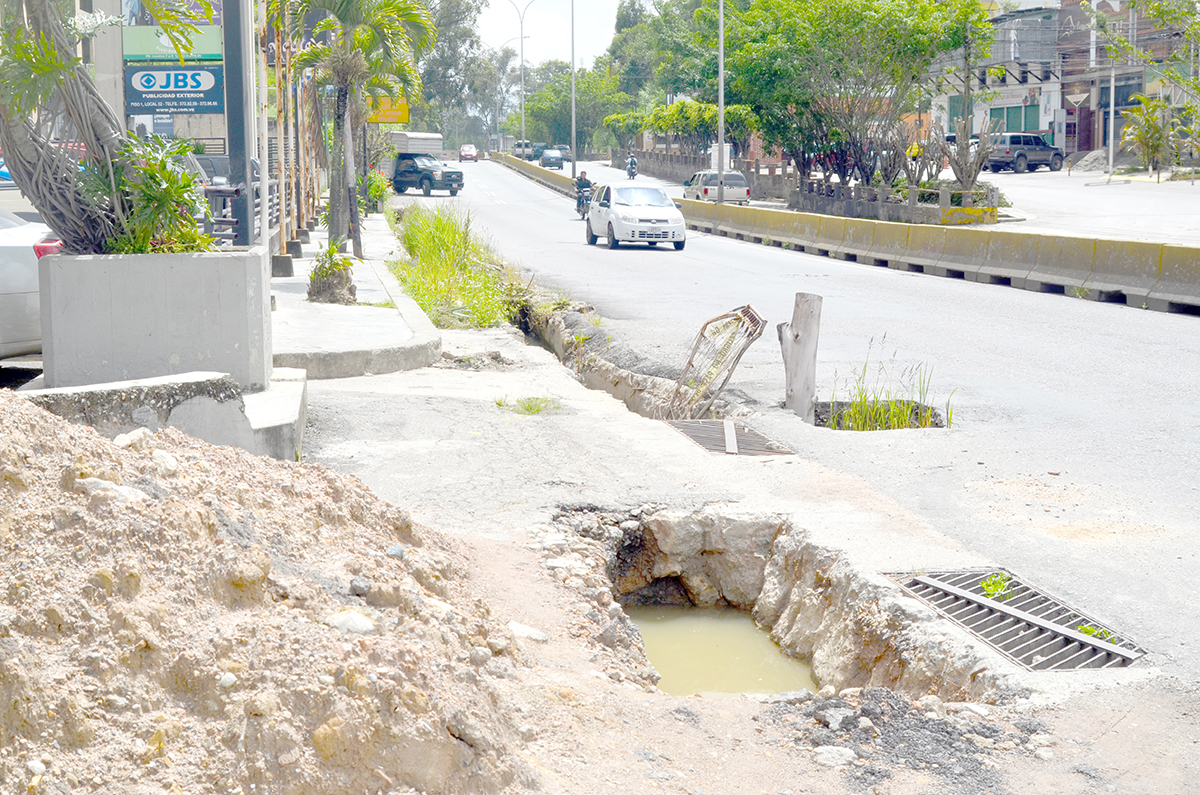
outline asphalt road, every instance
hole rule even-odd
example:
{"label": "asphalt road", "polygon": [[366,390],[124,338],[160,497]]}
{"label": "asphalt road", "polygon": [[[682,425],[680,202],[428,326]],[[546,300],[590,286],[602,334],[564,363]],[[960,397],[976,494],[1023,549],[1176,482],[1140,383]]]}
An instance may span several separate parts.
{"label": "asphalt road", "polygon": [[[960,544],[1118,626],[1155,651],[1162,663],[1178,673],[1200,673],[1200,612],[1194,608],[1200,505],[1200,385],[1200,319],[872,267],[694,233],[682,253],[662,248],[588,246],[571,202],[493,163],[467,165],[467,189],[454,201],[470,209],[475,227],[489,230],[495,247],[542,282],[592,304],[605,319],[604,328],[635,348],[667,363],[682,363],[693,335],[705,320],[741,304],[752,303],[773,326],[790,318],[795,292],[813,292],[824,298],[817,372],[819,400],[846,394],[866,361],[866,380],[880,389],[903,390],[904,371],[919,367],[932,374],[931,403],[954,406],[952,430],[860,434],[813,429],[778,407],[784,395],[782,358],[771,331],[748,351],[730,385],[757,413],[751,424],[826,468],[858,477]],[[588,175],[604,181],[620,172],[587,163]]]}

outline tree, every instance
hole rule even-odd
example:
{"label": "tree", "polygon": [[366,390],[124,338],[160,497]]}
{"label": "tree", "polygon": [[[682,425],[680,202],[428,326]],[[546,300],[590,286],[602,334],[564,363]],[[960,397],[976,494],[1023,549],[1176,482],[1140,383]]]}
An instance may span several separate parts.
{"label": "tree", "polygon": [[[437,34],[428,13],[418,0],[300,0],[292,16],[298,19],[313,11],[323,11],[327,14],[314,28],[314,32],[329,34],[310,44],[295,57],[297,68],[315,68],[317,79],[334,87],[333,149],[330,166],[329,234],[331,239],[348,236],[350,224],[350,195],[355,184],[355,151],[351,131],[354,120],[350,115],[353,98],[359,97],[369,83],[380,92],[395,98],[401,93],[414,96],[420,84],[414,56],[434,43]],[[355,238],[355,256],[362,257],[361,243]]]}
{"label": "tree", "polygon": [[1141,104],[1123,111],[1126,121],[1122,131],[1121,146],[1137,152],[1147,170],[1156,169],[1161,179],[1161,164],[1172,156],[1178,134],[1170,116],[1170,110],[1165,101],[1138,94],[1130,97]]}
{"label": "tree", "polygon": [[[10,174],[50,228],[63,240],[65,252],[76,254],[106,253],[116,239],[127,236],[140,217],[129,190],[144,183],[137,148],[132,146],[121,116],[100,97],[87,67],[75,54],[81,40],[93,36],[101,26],[120,22],[102,14],[61,15],[60,5],[47,0],[5,0],[0,6],[0,145]],[[168,37],[181,61],[191,47],[190,36],[198,31],[192,20],[193,6],[180,0],[144,0],[144,5]],[[54,142],[62,133],[82,143],[83,153],[74,154]],[[199,13],[211,19],[212,9],[207,0],[196,0]],[[166,154],[156,162],[171,170],[176,154]],[[97,178],[80,179],[81,166]],[[172,177],[173,189],[188,186]]]}
{"label": "tree", "polygon": [[[587,147],[607,116],[631,102],[629,96],[619,91],[617,74],[603,69],[580,69],[576,76],[576,128],[579,148]],[[571,91],[570,74],[557,76],[527,100],[527,116],[544,131],[548,142],[563,143],[571,140]]]}
{"label": "tree", "polygon": [[427,0],[430,17],[437,32],[437,41],[419,54],[417,63],[420,74],[422,89],[421,95],[414,98],[410,111],[410,128],[447,134],[453,130],[451,119],[456,119],[466,114],[472,66],[484,51],[478,31],[478,18],[487,0]]}

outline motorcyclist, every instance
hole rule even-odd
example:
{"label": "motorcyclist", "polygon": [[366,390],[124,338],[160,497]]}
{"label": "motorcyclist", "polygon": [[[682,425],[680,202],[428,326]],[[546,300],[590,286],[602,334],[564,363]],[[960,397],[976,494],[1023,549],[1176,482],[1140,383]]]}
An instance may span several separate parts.
{"label": "motorcyclist", "polygon": [[637,174],[637,162],[636,157],[631,151],[627,161],[626,168],[627,173],[632,177]]}
{"label": "motorcyclist", "polygon": [[593,188],[593,183],[587,178],[586,171],[581,171],[575,183],[577,194],[577,203],[576,208],[577,212],[581,211],[583,199],[583,190]]}

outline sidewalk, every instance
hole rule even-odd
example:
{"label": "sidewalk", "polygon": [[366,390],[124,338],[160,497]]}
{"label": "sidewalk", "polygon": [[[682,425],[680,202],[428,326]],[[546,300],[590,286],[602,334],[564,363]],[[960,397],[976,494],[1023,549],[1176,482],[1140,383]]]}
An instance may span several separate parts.
{"label": "sidewalk", "polygon": [[353,266],[353,279],[357,289],[358,306],[312,303],[306,300],[308,278],[317,254],[327,245],[327,233],[322,230],[312,232],[312,242],[303,247],[305,257],[294,261],[295,276],[272,278],[271,289],[276,302],[272,325],[274,367],[306,369],[309,379],[343,378],[371,374],[380,374],[423,367],[438,359],[441,353],[441,335],[387,269],[386,261],[394,256],[398,245],[383,215],[374,214],[363,220],[362,240],[365,259]]}

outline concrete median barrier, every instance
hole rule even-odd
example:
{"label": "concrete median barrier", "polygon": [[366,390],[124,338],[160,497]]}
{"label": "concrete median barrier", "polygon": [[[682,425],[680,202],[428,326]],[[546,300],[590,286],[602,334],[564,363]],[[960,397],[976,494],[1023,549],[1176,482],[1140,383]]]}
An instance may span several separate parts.
{"label": "concrete median barrier", "polygon": [[1102,240],[1096,240],[1095,255],[1091,274],[1082,286],[1088,299],[1140,306],[1155,287],[1160,277],[1163,248],[1162,244],[1137,241]]}
{"label": "concrete median barrier", "polygon": [[819,222],[817,234],[811,247],[806,247],[806,252],[829,256],[835,256],[840,249],[845,235],[846,223],[847,219],[843,217],[827,216],[819,216]]}
{"label": "concrete median barrier", "polygon": [[867,253],[867,259],[872,264],[899,270],[909,270],[904,264],[904,256],[907,250],[910,231],[914,226],[908,224],[880,221],[875,223],[875,230],[871,247]]}
{"label": "concrete median barrier", "polygon": [[925,268],[925,272],[934,275],[975,280],[977,272],[986,260],[990,232],[979,229],[960,227],[946,227],[942,256],[937,264]]}
{"label": "concrete median barrier", "polygon": [[[945,227],[928,225],[913,225],[909,231],[906,251],[901,255],[897,269],[919,272],[936,273],[945,245]],[[893,267],[891,260],[888,267]]]}
{"label": "concrete median barrier", "polygon": [[1037,234],[1000,231],[990,232],[987,257],[977,272],[973,280],[986,283],[1009,285],[1023,289],[1027,275],[1036,267],[1041,236]]}
{"label": "concrete median barrier", "polygon": [[1036,266],[1025,278],[1024,289],[1037,292],[1064,293],[1077,287],[1081,288],[1091,273],[1095,257],[1096,239],[1063,236],[1043,235],[1040,239]]}
{"label": "concrete median barrier", "polygon": [[831,255],[839,259],[851,260],[868,264],[874,264],[868,254],[874,242],[875,229],[878,222],[864,219],[850,218],[845,220],[844,231],[842,242],[836,249],[831,251]]}
{"label": "concrete median barrier", "polygon": [[1200,314],[1200,248],[1167,244],[1162,247],[1160,276],[1156,283],[1144,300],[1147,307],[1155,311],[1184,312],[1191,314]]}
{"label": "concrete median barrier", "polygon": [[713,232],[716,222],[716,204],[709,202],[682,199],[678,200],[688,228],[708,233]]}

